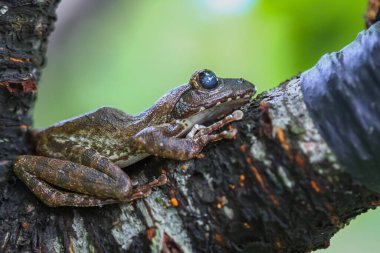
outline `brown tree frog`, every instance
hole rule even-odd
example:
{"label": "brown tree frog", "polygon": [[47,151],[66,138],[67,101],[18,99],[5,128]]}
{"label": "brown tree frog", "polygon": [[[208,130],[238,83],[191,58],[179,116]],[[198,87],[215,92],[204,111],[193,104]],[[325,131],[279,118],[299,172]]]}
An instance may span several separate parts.
{"label": "brown tree frog", "polygon": [[[195,72],[188,83],[173,89],[163,96],[150,108],[136,116],[132,116],[114,108],[104,107],[83,115],[57,123],[45,129],[36,132],[36,155],[22,155],[17,158],[14,167],[14,172],[41,201],[50,206],[98,206],[114,203],[122,203],[148,196],[152,188],[165,184],[167,180],[165,173],[145,185],[133,186],[130,177],[121,169],[151,155],[180,160],[186,160],[201,156],[202,149],[210,142],[222,139],[231,139],[237,134],[235,129],[212,133],[229,123],[241,119],[244,114],[239,110],[233,111],[246,103],[256,91],[254,86],[244,79],[218,78],[212,71],[204,69]],[[211,121],[217,121],[208,127],[201,125]],[[231,115],[223,116],[234,111]]]}

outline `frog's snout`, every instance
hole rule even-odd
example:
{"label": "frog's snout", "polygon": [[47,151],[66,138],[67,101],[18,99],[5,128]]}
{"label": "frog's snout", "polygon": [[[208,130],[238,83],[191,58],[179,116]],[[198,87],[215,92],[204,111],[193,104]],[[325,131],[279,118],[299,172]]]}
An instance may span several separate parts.
{"label": "frog's snout", "polygon": [[247,93],[251,93],[252,96],[255,92],[256,94],[256,88],[254,84],[243,78],[240,78],[239,80],[244,89],[248,90],[247,91]]}

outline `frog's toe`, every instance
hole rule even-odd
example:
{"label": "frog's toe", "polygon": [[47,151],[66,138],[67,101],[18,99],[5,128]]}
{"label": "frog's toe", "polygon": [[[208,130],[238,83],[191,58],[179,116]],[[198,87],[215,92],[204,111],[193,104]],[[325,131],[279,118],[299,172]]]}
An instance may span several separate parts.
{"label": "frog's toe", "polygon": [[227,130],[223,131],[220,133],[215,136],[217,136],[222,139],[232,139],[236,137],[238,131],[236,130],[238,129],[230,129],[232,130]]}
{"label": "frog's toe", "polygon": [[244,113],[240,110],[236,110],[230,115],[232,116],[234,120],[240,120],[244,117]]}

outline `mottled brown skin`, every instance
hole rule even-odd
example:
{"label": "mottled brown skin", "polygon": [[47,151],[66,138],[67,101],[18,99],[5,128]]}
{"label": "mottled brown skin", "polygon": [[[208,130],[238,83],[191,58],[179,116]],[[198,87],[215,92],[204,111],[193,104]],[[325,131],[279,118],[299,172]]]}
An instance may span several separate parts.
{"label": "mottled brown skin", "polygon": [[36,155],[23,155],[18,157],[14,165],[14,172],[42,202],[50,206],[99,206],[107,204],[128,202],[149,195],[152,188],[166,183],[167,179],[165,174],[147,184],[133,187],[130,178],[121,168],[134,163],[150,155],[158,156],[180,160],[185,160],[200,156],[200,152],[207,143],[214,141],[233,138],[236,134],[236,130],[228,130],[213,135],[212,132],[231,122],[243,118],[243,113],[238,110],[208,127],[199,124],[222,117],[249,101],[255,90],[252,84],[242,79],[229,79],[217,78],[217,87],[210,89],[206,89],[199,78],[202,73],[213,73],[207,70],[201,70],[194,73],[189,82],[170,91],[155,103],[151,108],[136,116],[132,116],[113,108],[104,107],[97,110],[56,124],[36,133]]}

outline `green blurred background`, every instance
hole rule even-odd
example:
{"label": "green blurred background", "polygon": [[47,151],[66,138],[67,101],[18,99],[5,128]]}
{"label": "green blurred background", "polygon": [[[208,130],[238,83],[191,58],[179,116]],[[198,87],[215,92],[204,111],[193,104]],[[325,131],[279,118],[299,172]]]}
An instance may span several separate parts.
{"label": "green blurred background", "polygon": [[[364,26],[363,14],[366,8],[366,1],[328,0],[195,0],[191,1],[179,0],[112,1],[92,0],[75,1],[63,0],[59,8],[56,29],[51,38],[48,53],[48,64],[44,71],[39,88],[39,94],[34,113],[35,127],[44,127],[61,120],[107,105],[119,108],[130,113],[136,113],[145,109],[168,90],[187,81],[194,70],[207,67],[215,71],[217,75],[224,77],[243,77],[257,85],[259,92],[275,86],[286,79],[311,67],[325,53],[338,50],[354,39]],[[380,209],[360,216],[333,238],[329,249],[317,252],[377,252],[380,245]]]}

